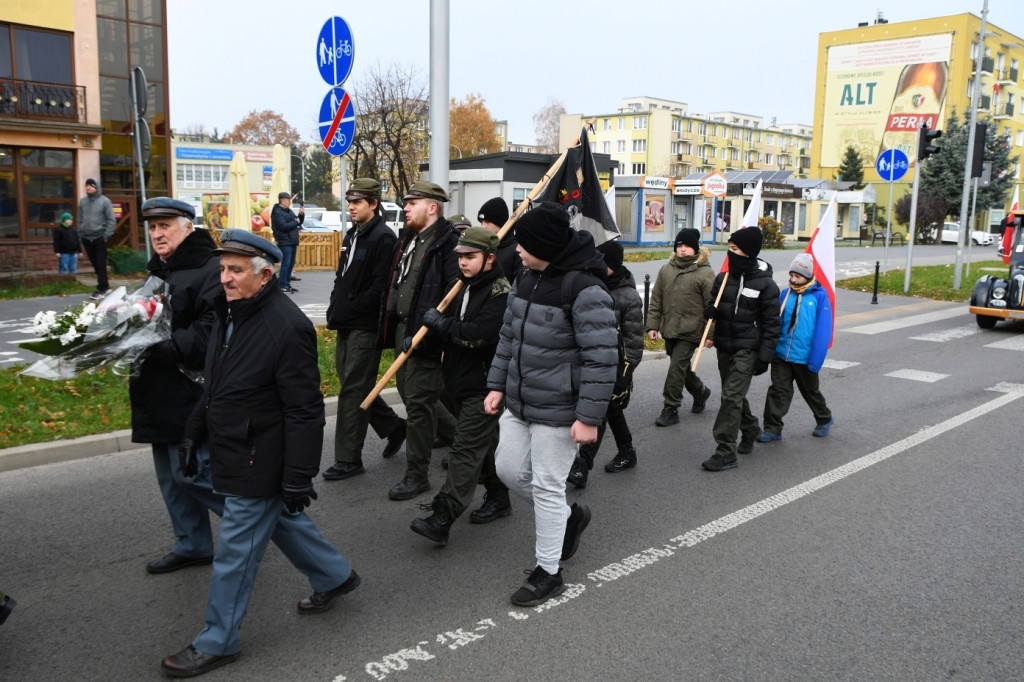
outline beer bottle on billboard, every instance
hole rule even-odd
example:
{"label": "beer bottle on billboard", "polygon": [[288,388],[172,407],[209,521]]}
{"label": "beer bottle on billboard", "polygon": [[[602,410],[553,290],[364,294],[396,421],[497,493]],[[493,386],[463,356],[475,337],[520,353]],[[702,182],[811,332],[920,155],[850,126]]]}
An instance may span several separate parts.
{"label": "beer bottle on billboard", "polygon": [[942,127],[940,118],[948,77],[948,70],[946,62],[930,62],[906,65],[900,76],[887,120],[885,129],[878,153],[897,147],[906,154],[912,163],[916,159],[915,148],[919,128],[922,121],[928,122],[929,127],[934,129]]}

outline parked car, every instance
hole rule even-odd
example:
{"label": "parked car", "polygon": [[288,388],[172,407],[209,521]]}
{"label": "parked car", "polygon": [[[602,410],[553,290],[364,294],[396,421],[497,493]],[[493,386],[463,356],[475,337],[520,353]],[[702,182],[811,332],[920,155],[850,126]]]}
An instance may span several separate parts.
{"label": "parked car", "polygon": [[347,231],[351,224],[351,217],[347,212],[341,211],[325,211],[319,219],[334,231]]}
{"label": "parked car", "polygon": [[328,233],[337,231],[330,226],[315,218],[308,217],[308,214],[300,228],[302,232],[324,232]]}
{"label": "parked car", "polygon": [[[942,243],[958,243],[960,228],[959,224],[950,222],[944,222],[940,238]],[[972,242],[976,245],[991,245],[994,241],[994,235],[978,230],[973,230],[971,233]]]}

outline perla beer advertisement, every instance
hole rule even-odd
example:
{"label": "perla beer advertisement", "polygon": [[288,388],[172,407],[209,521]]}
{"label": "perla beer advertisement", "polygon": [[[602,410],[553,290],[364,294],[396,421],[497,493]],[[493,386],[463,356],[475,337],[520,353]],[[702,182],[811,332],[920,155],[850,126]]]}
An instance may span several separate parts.
{"label": "perla beer advertisement", "polygon": [[918,127],[925,121],[930,128],[943,128],[945,95],[948,83],[948,64],[952,40],[951,33],[914,38],[835,46],[828,50],[821,166],[838,167],[847,146],[853,146],[868,163],[886,149],[899,148],[913,161]]}

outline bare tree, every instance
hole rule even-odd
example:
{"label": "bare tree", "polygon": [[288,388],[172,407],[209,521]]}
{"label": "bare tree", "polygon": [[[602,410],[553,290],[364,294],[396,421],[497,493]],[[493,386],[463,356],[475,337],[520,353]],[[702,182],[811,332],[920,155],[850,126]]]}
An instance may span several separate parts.
{"label": "bare tree", "polygon": [[427,85],[423,76],[414,67],[392,62],[384,67],[377,63],[351,89],[358,118],[354,140],[348,153],[357,177],[373,177],[387,182],[388,188],[384,193],[397,198],[403,196],[410,185],[418,179],[420,162],[428,155],[428,108]]}
{"label": "bare tree", "polygon": [[299,133],[276,112],[268,110],[261,111],[251,110],[229,133],[225,134],[223,139],[225,143],[271,146],[278,143],[286,147],[295,146],[299,141]]}
{"label": "bare tree", "polygon": [[540,152],[553,153],[558,152],[559,132],[560,128],[559,117],[567,112],[562,101],[551,98],[533,117],[537,145]]}

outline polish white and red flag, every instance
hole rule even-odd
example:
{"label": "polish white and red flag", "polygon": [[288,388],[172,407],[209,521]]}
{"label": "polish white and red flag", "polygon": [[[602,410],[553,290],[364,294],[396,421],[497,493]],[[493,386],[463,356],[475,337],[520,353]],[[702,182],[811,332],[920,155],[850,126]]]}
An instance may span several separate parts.
{"label": "polish white and red flag", "polygon": [[836,196],[834,193],[829,204],[809,242],[805,252],[811,254],[814,260],[814,276],[816,281],[820,283],[827,293],[831,307],[833,320],[833,337],[830,341],[829,348],[831,348],[834,338],[836,308],[835,289],[835,243],[836,221]]}
{"label": "polish white and red flag", "polygon": [[[1014,229],[1012,224],[1006,227],[1002,239],[1000,250],[1004,263],[1009,263],[1010,259],[1010,253],[1014,239]],[[1020,207],[1019,196],[1019,186],[1015,187],[1013,200],[1008,213],[1012,215],[1019,212]]]}

